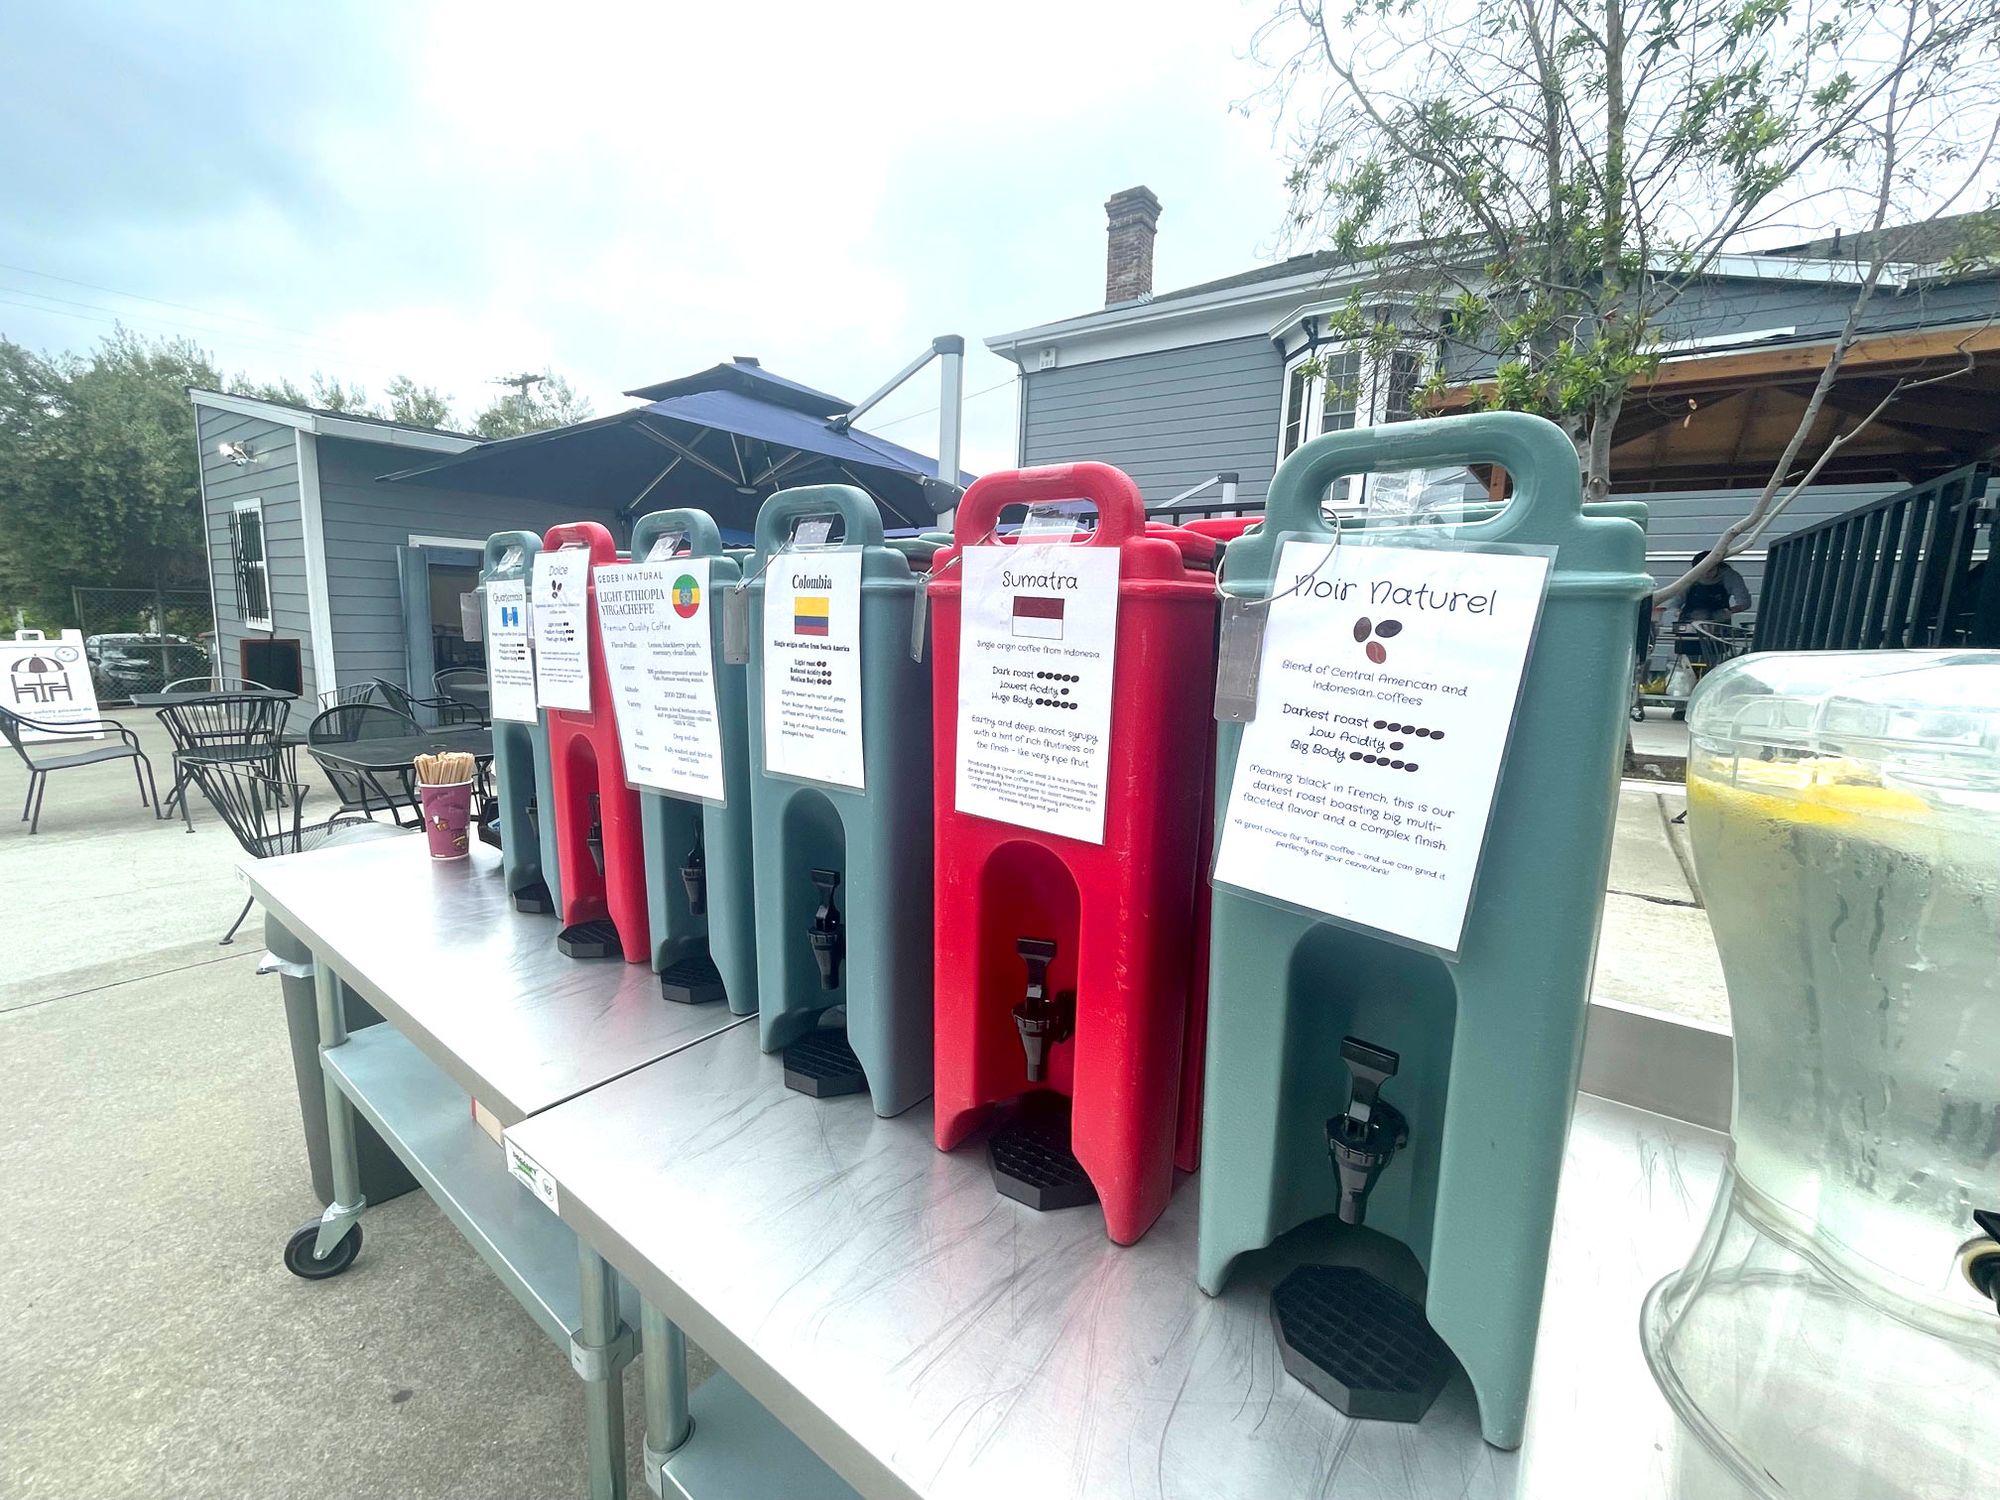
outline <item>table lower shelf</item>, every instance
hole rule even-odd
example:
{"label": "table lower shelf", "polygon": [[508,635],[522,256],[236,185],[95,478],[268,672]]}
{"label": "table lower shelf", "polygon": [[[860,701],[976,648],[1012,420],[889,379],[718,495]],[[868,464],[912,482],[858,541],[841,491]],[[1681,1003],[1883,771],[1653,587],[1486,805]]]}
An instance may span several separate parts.
{"label": "table lower shelf", "polygon": [[[473,1121],[468,1095],[393,1026],[377,1025],[353,1033],[345,1044],[321,1053],[328,1074],[510,1292],[566,1355],[581,1326],[578,1248],[574,1232],[506,1174],[501,1148]],[[620,1312],[629,1327],[639,1327],[638,1297],[620,1278]]]}
{"label": "table lower shelf", "polygon": [[857,1500],[857,1492],[841,1481],[815,1453],[719,1367],[689,1398],[693,1425],[689,1438],[663,1460],[660,1491],[663,1500],[737,1500],[751,1496],[783,1497],[787,1500]]}

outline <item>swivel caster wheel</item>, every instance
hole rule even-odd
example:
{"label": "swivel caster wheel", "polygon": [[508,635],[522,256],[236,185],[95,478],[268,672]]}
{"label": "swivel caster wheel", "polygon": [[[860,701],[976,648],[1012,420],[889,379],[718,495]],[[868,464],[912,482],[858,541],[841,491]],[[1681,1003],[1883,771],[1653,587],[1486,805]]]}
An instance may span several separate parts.
{"label": "swivel caster wheel", "polygon": [[320,1227],[319,1221],[315,1220],[295,1232],[287,1242],[283,1255],[284,1266],[294,1275],[307,1280],[329,1279],[347,1271],[357,1258],[361,1246],[362,1234],[360,1225],[354,1223],[323,1259],[315,1258],[314,1249]]}

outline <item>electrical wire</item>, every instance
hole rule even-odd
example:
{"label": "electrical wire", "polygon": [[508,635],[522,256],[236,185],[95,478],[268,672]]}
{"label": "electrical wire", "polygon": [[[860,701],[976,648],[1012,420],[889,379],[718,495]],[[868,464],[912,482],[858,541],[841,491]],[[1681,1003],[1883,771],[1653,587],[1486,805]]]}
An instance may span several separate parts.
{"label": "electrical wire", "polygon": [[[935,414],[941,409],[938,404],[882,423],[870,423],[867,431],[876,432]],[[1010,376],[1000,382],[964,396],[961,402],[968,402],[1014,384],[1014,377]]]}

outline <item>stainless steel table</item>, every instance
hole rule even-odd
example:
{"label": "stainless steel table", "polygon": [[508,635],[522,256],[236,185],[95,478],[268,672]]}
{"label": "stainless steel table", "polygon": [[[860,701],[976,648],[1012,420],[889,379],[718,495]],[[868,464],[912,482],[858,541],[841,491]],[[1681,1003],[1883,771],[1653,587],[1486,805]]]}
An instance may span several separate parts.
{"label": "stainless steel table", "polygon": [[1459,1375],[1419,1426],[1351,1422],[1283,1372],[1268,1314],[1268,1288],[1297,1261],[1341,1256],[1407,1275],[1400,1248],[1359,1229],[1301,1233],[1241,1263],[1226,1294],[1209,1300],[1194,1284],[1195,1180],[1184,1181],[1163,1218],[1137,1247],[1111,1245],[1094,1208],[1040,1215],[994,1192],[982,1150],[935,1151],[927,1106],[886,1121],[854,1098],[817,1101],[784,1088],[781,1067],[746,1026],[657,1062],[532,1119],[510,1134],[558,1184],[561,1217],[863,1495],[950,1500],[1052,1496],[1139,1500],[1394,1500],[1607,1495],[1646,1500],[1670,1493],[1675,1427],[1645,1368],[1636,1333],[1643,1291],[1684,1261],[1705,1216],[1723,1159],[1723,1136],[1583,1095],[1568,1149],[1526,1443],[1502,1454],[1481,1441],[1469,1386]]}
{"label": "stainless steel table", "polygon": [[[662,1000],[654,974],[640,965],[576,962],[555,950],[555,923],[511,910],[497,854],[475,843],[467,860],[433,861],[421,840],[395,839],[242,864],[243,877],[264,905],[313,950],[336,1201],[287,1248],[287,1264],[304,1275],[338,1274],[358,1253],[361,1212],[351,1110],[367,1118],[506,1286],[569,1357],[585,1385],[592,1495],[624,1496],[622,1369],[637,1352],[641,1308],[599,1257],[512,1180],[502,1153],[470,1117],[469,1094],[510,1125],[744,1022],[719,1005],[682,1006]],[[747,1399],[733,1429],[750,1454],[769,1444],[798,1444]],[[348,986],[365,996],[390,1024],[348,1036],[343,995]],[[661,1325],[648,1365],[677,1353],[678,1336]]]}

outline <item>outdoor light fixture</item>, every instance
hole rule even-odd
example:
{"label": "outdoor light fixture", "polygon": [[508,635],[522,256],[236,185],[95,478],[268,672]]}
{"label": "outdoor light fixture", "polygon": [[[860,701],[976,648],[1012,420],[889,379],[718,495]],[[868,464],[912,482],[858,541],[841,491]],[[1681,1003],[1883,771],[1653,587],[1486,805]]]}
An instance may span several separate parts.
{"label": "outdoor light fixture", "polygon": [[247,444],[226,441],[218,444],[217,449],[218,455],[232,464],[239,467],[247,466],[255,456],[254,450]]}

